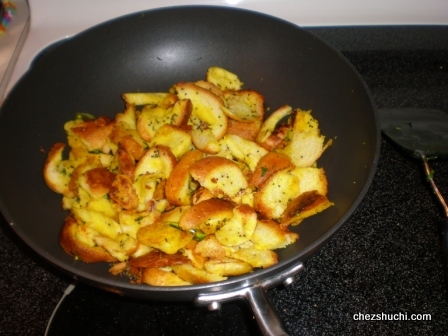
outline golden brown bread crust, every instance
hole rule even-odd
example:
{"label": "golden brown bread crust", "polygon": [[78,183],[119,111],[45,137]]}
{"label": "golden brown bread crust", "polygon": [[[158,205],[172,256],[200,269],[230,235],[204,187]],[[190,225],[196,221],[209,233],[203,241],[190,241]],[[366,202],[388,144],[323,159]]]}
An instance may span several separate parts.
{"label": "golden brown bread crust", "polygon": [[172,272],[168,272],[158,268],[144,268],[141,274],[141,282],[153,286],[183,286],[189,285],[191,284],[183,280],[173,273]]}
{"label": "golden brown bread crust", "polygon": [[202,255],[201,254],[196,252],[196,247],[199,241],[195,240],[191,240],[190,243],[185,246],[182,252],[189,260],[192,265],[197,268],[202,269],[204,268],[204,263],[207,259]]}
{"label": "golden brown bread crust", "polygon": [[196,268],[190,264],[183,264],[181,265],[173,265],[172,268],[174,272],[178,277],[187,282],[193,284],[202,284],[226,280],[228,278],[215,274],[209,273],[204,270]]}
{"label": "golden brown bread crust", "polygon": [[[154,173],[155,172],[164,174],[167,178],[171,172],[173,168],[177,163],[177,159],[176,158],[169,147],[161,145],[156,145],[147,150],[141,159],[137,164],[134,173],[134,180],[138,178],[141,175]],[[161,165],[163,165],[163,171],[159,171]]]}
{"label": "golden brown bread crust", "polygon": [[255,248],[242,248],[235,251],[235,252],[231,253],[231,257],[236,259],[245,261],[255,268],[266,268],[272,266],[278,262],[278,256],[276,252],[271,250],[259,250]]}
{"label": "golden brown bread crust", "polygon": [[286,208],[288,203],[291,199],[296,198],[299,193],[299,181],[298,177],[292,174],[290,168],[286,168],[277,171],[273,174],[259,187],[258,191],[254,193],[254,208],[262,215],[267,218],[278,219],[283,213]]}
{"label": "golden brown bread crust", "polygon": [[[171,124],[176,126],[183,127],[182,128],[187,126],[189,118],[190,118],[192,111],[193,107],[191,101],[188,99],[184,100],[177,100],[176,102],[173,107],[173,113],[174,113],[172,122]],[[177,99],[177,95],[176,98]]]}
{"label": "golden brown bread crust", "polygon": [[198,80],[200,81],[196,81],[194,84],[202,88],[210,91],[219,97],[222,98],[224,93],[223,92],[221,89],[214,84],[210,82],[203,80]]}
{"label": "golden brown bread crust", "polygon": [[118,144],[122,148],[130,155],[135,159],[139,160],[146,150],[144,146],[135,139],[133,137],[130,133],[131,131],[126,128],[123,123],[116,123],[110,135],[110,140],[114,143]]}
{"label": "golden brown bread crust", "polygon": [[117,174],[111,186],[109,194],[110,198],[120,205],[123,209],[128,210],[133,210],[137,208],[139,204],[139,199],[137,194],[135,190],[132,185],[132,181],[130,177],[126,176],[127,175]]}
{"label": "golden brown bread crust", "polygon": [[[224,104],[223,100],[211,90],[210,91],[211,86],[205,86],[200,82],[195,83],[191,82],[179,82],[173,86],[179,99],[190,99],[192,98],[188,95],[193,92],[196,95],[204,95],[209,102],[209,104],[219,106],[223,106]],[[194,101],[193,104],[194,109]]]}
{"label": "golden brown bread crust", "polygon": [[133,157],[125,150],[123,148],[119,148],[117,152],[117,155],[119,168],[122,174],[127,176],[132,179],[134,177],[135,167],[135,161]]}
{"label": "golden brown bread crust", "polygon": [[[268,116],[263,122],[260,128],[260,131],[257,136],[256,141],[259,144],[264,147],[270,147],[266,142],[267,140],[280,125],[281,120],[288,117],[293,113],[293,109],[288,105],[283,105]],[[270,150],[273,148],[268,148],[266,149]]]}
{"label": "golden brown bread crust", "polygon": [[[100,162],[95,158],[96,157],[90,156],[86,158],[86,160],[75,168],[72,173],[68,185],[69,190],[74,194],[72,195],[78,195],[78,186],[82,177],[87,170],[97,167],[100,167]],[[91,187],[86,183],[89,188]]]}
{"label": "golden brown bread crust", "polygon": [[232,134],[237,135],[243,138],[254,142],[259,131],[261,126],[261,122],[257,120],[254,121],[249,123],[250,122],[242,122],[234,120],[229,118],[228,123],[227,134]]}
{"label": "golden brown bread crust", "polygon": [[70,130],[81,138],[88,143],[90,149],[97,149],[101,148],[105,145],[107,138],[111,133],[114,127],[115,122],[109,118],[105,117],[99,117],[98,119],[86,121]]}
{"label": "golden brown bread crust", "polygon": [[44,169],[46,168],[49,162],[51,162],[55,158],[60,156],[62,151],[66,145],[65,143],[55,143],[51,148],[48,153],[47,159],[45,165],[44,164]]}
{"label": "golden brown bread crust", "polygon": [[271,219],[258,220],[257,226],[251,238],[255,248],[261,250],[267,250],[265,249],[273,250],[285,247],[295,242],[299,237],[297,233],[289,231],[284,227],[279,226],[278,222]]}
{"label": "golden brown bread crust", "polygon": [[260,143],[258,143],[266,149],[270,151],[277,149],[281,149],[285,147],[286,145],[285,141],[287,134],[289,131],[289,126],[287,125],[281,125],[277,127],[276,127],[270,135],[264,142]]}
{"label": "golden brown bread crust", "polygon": [[202,182],[206,179],[208,174],[216,168],[224,165],[233,166],[239,167],[235,163],[230,160],[223,157],[215,156],[208,156],[196,161],[190,168],[190,172],[197,181]]}
{"label": "golden brown bread crust", "polygon": [[193,238],[193,234],[187,231],[180,230],[176,227],[172,227],[171,222],[164,222],[162,219],[152,224],[140,228],[137,232],[137,240],[144,245],[157,249],[168,254],[176,254],[179,250],[184,248]]}
{"label": "golden brown bread crust", "polygon": [[174,94],[169,93],[164,99],[163,99],[160,105],[160,106],[164,108],[168,108],[174,105],[178,100],[177,96]]}
{"label": "golden brown bread crust", "polygon": [[63,249],[70,255],[80,259],[84,262],[88,263],[103,262],[115,262],[118,260],[103,248],[99,246],[92,246],[88,245],[81,241],[76,238],[76,232],[78,224],[75,218],[68,216],[60,232],[59,241]]}
{"label": "golden brown bread crust", "polygon": [[226,252],[225,248],[221,245],[214,235],[208,235],[195,246],[195,252],[206,258],[216,259],[219,260],[223,260],[226,256]]}
{"label": "golden brown bread crust", "polygon": [[224,136],[227,129],[227,118],[222,109],[224,106],[223,100],[212,92],[193,83],[188,83],[182,82],[172,86],[180,99],[185,99],[191,102],[192,106],[191,115],[187,125],[192,128],[190,133],[192,142],[198,149],[210,154],[219,152],[219,146],[218,141]]}
{"label": "golden brown bread crust", "polygon": [[218,275],[227,277],[230,276],[235,276],[244,274],[249,273],[253,270],[252,266],[248,263],[244,261],[236,259],[230,258],[225,258],[222,260],[217,259],[213,260],[209,260],[204,263],[204,269],[208,272],[214,274],[218,274]]}
{"label": "golden brown bread crust", "polygon": [[129,266],[139,268],[141,267],[146,268],[158,268],[171,266],[176,264],[180,264],[189,263],[189,259],[181,254],[178,253],[170,255],[159,251],[154,250],[146,254],[129,260]]}
{"label": "golden brown bread crust", "polygon": [[90,192],[97,195],[103,195],[109,192],[116,175],[103,167],[94,168],[89,170],[84,174],[86,178],[86,182],[90,188]]}
{"label": "golden brown bread crust", "polygon": [[264,117],[264,97],[258,92],[251,90],[228,90],[224,92],[224,101],[227,108],[223,110],[229,118],[242,122],[250,123],[256,120],[262,121]]}
{"label": "golden brown bread crust", "polygon": [[193,178],[217,197],[232,198],[236,196],[247,187],[247,183],[246,178],[237,164],[231,160],[218,156],[207,156],[197,161],[191,166],[189,171]]}
{"label": "golden brown bread crust", "polygon": [[229,217],[233,216],[233,210],[234,206],[231,202],[214,198],[212,198],[201,202],[193,206],[186,211],[181,218],[179,222],[179,226],[184,230],[188,231],[189,230],[198,228],[201,224],[205,222],[211,218],[219,214],[228,214]]}
{"label": "golden brown bread crust", "polygon": [[125,151],[135,159],[138,160],[142,157],[145,152],[145,148],[140,144],[130,135],[124,135],[118,142],[118,143],[121,147],[125,149]]}
{"label": "golden brown bread crust", "polygon": [[55,143],[51,148],[49,152],[44,166],[43,173],[45,181],[48,187],[52,190],[58,193],[63,193],[63,191],[57,183],[53,179],[53,174],[52,172],[54,163],[62,159],[62,153],[65,147],[65,143]]}
{"label": "golden brown bread crust", "polygon": [[286,155],[281,153],[273,152],[269,152],[260,159],[250,180],[249,185],[254,187],[258,187],[261,185],[273,175],[278,171],[283,169],[288,168],[293,166],[290,158]]}
{"label": "golden brown bread crust", "polygon": [[191,201],[193,205],[197,204],[208,199],[215,198],[215,196],[207,189],[203,187],[200,187],[196,189],[192,196]]}
{"label": "golden brown bread crust", "polygon": [[165,190],[166,181],[165,179],[158,183],[154,193],[153,196],[153,200],[155,201],[159,200],[166,199]]}
{"label": "golden brown bread crust", "polygon": [[332,205],[326,196],[319,194],[314,190],[305,192],[300,195],[295,199],[290,202],[284,212],[281,218],[280,227],[285,228],[289,225],[298,225],[305,218],[313,215],[317,213],[322,211]]}
{"label": "golden brown bread crust", "polygon": [[203,158],[204,154],[198,150],[194,150],[186,153],[179,161],[172,171],[166,182],[165,189],[165,194],[167,199],[171,204],[180,206],[185,205],[191,205],[191,195],[192,194],[188,195],[188,190],[191,177],[189,171],[190,167],[197,161]]}
{"label": "golden brown bread crust", "polygon": [[77,167],[76,167],[72,173],[68,186],[69,190],[74,194],[72,195],[78,195],[78,181],[80,174],[81,176],[80,169],[82,165],[81,165]]}

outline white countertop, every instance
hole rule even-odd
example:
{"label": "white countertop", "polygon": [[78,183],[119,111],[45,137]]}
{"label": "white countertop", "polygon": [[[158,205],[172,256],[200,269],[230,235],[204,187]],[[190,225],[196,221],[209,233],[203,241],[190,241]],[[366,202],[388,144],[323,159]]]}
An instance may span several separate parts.
{"label": "white countertop", "polygon": [[[175,0],[71,0],[29,0],[31,15],[30,29],[11,76],[6,92],[7,93],[28,68],[33,58],[45,47],[61,39],[72,36],[94,25],[116,17],[139,11],[162,7],[182,5],[206,5],[229,6],[241,8],[267,13],[303,26],[391,25],[402,25],[406,24],[421,25],[431,25],[435,24],[448,25],[448,2],[444,0],[378,0],[369,2],[353,0],[204,0],[195,1]],[[25,0],[16,0],[20,2]]]}
{"label": "white countertop", "polygon": [[0,36],[0,103],[1,101],[2,93],[7,89],[8,80],[12,73],[14,68],[14,63],[9,61],[12,59],[17,59],[22,45],[24,43],[29,26],[29,9],[25,0],[16,0],[14,3],[16,10],[14,11],[13,18],[7,26],[7,32],[1,35]]}

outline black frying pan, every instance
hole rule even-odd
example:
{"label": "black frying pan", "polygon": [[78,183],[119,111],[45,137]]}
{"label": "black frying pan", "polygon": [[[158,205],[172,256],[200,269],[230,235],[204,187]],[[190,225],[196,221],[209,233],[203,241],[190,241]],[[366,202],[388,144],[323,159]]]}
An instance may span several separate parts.
{"label": "black frying pan", "polygon": [[[372,179],[378,159],[380,134],[375,108],[364,82],[347,60],[320,39],[292,24],[263,14],[226,7],[191,6],[159,9],[133,14],[102,24],[44,50],[5,100],[0,112],[0,206],[4,216],[18,235],[37,253],[54,265],[80,280],[103,289],[138,298],[154,300],[190,300],[216,308],[223,299],[248,298],[264,334],[281,334],[283,330],[265,297],[265,290],[279,283],[289,283],[303,266],[303,262],[331,238],[350,216],[364,197]],[[329,197],[336,205],[322,213],[306,220],[294,229],[301,237],[295,244],[279,251],[279,263],[272,267],[217,283],[175,288],[155,287],[131,284],[127,278],[109,275],[106,264],[87,264],[74,260],[59,247],[58,234],[66,214],[60,207],[61,197],[49,190],[42,179],[42,169],[47,152],[53,143],[66,140],[62,125],[78,112],[113,116],[125,108],[120,96],[123,92],[142,91],[165,91],[175,82],[203,79],[207,68],[214,65],[223,67],[239,75],[246,87],[265,93],[266,105],[272,110],[284,104],[311,110],[320,123],[322,133],[335,141],[319,161],[319,165],[325,168],[329,182]]]}

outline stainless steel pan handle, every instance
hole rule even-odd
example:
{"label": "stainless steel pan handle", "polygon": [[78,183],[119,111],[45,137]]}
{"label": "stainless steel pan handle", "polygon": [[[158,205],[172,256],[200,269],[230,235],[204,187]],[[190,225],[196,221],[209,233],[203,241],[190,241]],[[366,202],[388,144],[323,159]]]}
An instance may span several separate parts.
{"label": "stainless steel pan handle", "polygon": [[200,306],[207,306],[209,310],[217,310],[221,308],[221,303],[227,301],[238,299],[243,299],[247,300],[253,312],[259,327],[263,335],[268,336],[275,336],[288,335],[283,326],[282,322],[273,308],[269,299],[266,293],[267,289],[282,284],[286,286],[290,285],[295,281],[295,277],[300,271],[304,269],[304,264],[300,262],[282,272],[255,284],[233,290],[215,293],[199,294],[194,301],[195,305]]}

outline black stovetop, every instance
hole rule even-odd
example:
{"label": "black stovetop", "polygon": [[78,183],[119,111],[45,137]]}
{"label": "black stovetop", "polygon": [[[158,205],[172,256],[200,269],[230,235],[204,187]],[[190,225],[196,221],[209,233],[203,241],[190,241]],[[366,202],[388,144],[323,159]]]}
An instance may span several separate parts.
{"label": "black stovetop", "polygon": [[[437,224],[443,214],[427,183],[420,163],[405,157],[383,139],[378,167],[370,189],[358,208],[336,236],[307,262],[296,283],[287,288],[279,287],[268,291],[269,297],[291,335],[435,335],[448,333],[448,303],[447,288],[443,274],[440,236]],[[364,78],[378,107],[426,107],[448,111],[448,27],[341,27],[309,29],[341,51]],[[242,302],[225,303],[220,311],[210,312],[203,308],[195,308],[192,303],[149,302],[121,297],[78,283],[72,292],[65,297],[56,311],[48,331],[48,335],[246,335],[258,335],[258,329],[249,308]],[[73,281],[39,258],[16,237],[3,218],[0,219],[0,335],[43,335],[48,322],[64,291]],[[432,166],[441,192],[448,198],[448,162],[433,161]],[[357,314],[387,314],[387,318],[408,316],[409,321],[358,321],[353,318]],[[431,321],[410,321],[412,314],[430,314]]]}

